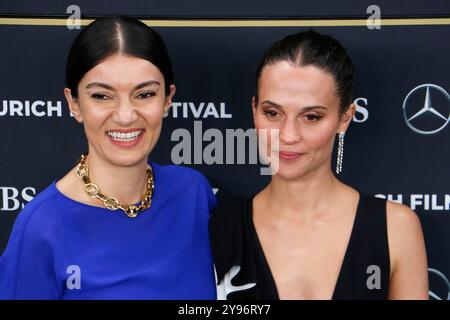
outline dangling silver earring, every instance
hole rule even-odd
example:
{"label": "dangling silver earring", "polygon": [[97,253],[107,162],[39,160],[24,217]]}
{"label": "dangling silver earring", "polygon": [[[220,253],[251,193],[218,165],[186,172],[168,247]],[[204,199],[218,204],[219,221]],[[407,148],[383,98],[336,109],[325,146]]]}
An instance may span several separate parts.
{"label": "dangling silver earring", "polygon": [[338,174],[342,172],[343,157],[344,149],[344,140],[345,132],[340,132],[339,135],[338,147],[337,156],[336,169],[336,173]]}

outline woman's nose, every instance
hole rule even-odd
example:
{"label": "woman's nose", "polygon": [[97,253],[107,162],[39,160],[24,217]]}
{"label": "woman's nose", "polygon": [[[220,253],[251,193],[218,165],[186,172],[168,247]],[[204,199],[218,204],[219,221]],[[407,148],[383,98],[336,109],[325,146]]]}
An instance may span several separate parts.
{"label": "woman's nose", "polygon": [[121,125],[126,126],[133,123],[134,122],[138,119],[138,116],[135,107],[129,100],[130,99],[123,99],[119,101],[119,104],[114,114],[113,119],[116,122]]}
{"label": "woman's nose", "polygon": [[280,129],[280,141],[284,144],[292,144],[296,143],[300,141],[300,130],[295,121],[296,120],[286,119]]}

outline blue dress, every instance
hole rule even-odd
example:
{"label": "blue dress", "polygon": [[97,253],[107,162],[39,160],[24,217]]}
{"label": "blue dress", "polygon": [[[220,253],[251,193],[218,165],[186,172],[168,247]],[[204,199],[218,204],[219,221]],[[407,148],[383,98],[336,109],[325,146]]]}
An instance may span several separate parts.
{"label": "blue dress", "polygon": [[210,210],[216,205],[216,200],[209,184],[205,177],[193,169],[174,165],[162,166],[152,163],[155,181],[155,188],[152,205],[132,220],[121,211],[114,211],[77,202],[63,195],[56,187],[56,180],[22,209],[16,221],[6,249],[0,260],[0,299],[216,299],[214,273],[208,237],[208,222]]}

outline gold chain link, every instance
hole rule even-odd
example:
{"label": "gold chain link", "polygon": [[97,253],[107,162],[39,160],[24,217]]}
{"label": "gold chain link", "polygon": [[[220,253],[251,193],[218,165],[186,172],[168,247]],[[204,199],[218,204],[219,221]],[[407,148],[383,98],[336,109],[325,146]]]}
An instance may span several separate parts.
{"label": "gold chain link", "polygon": [[101,200],[106,208],[110,210],[122,210],[128,217],[133,218],[137,217],[138,214],[151,206],[153,193],[154,193],[154,180],[152,168],[148,165],[146,171],[148,177],[147,180],[146,191],[139,205],[137,206],[133,204],[123,207],[116,198],[107,196],[100,192],[100,188],[94,183],[90,181],[88,168],[86,163],[87,153],[81,155],[76,171],[76,175],[83,181],[85,191],[90,198]]}

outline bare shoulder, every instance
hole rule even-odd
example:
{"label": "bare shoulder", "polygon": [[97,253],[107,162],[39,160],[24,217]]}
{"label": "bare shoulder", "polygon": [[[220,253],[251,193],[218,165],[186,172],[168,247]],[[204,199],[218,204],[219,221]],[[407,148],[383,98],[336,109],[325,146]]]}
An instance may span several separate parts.
{"label": "bare shoulder", "polygon": [[386,209],[387,213],[387,228],[388,232],[389,246],[391,253],[396,254],[391,258],[396,258],[406,249],[408,249],[412,246],[416,246],[423,242],[423,235],[420,221],[418,215],[407,206],[395,202],[387,201]]}
{"label": "bare shoulder", "polygon": [[420,222],[418,215],[407,206],[391,201],[387,201],[386,209],[387,213],[387,217],[388,231],[390,233],[395,237],[406,236],[410,236],[416,233],[422,234]]}
{"label": "bare shoulder", "polygon": [[398,203],[387,201],[386,209],[387,213],[387,226],[391,268],[390,299],[426,299],[428,290],[427,269],[427,260],[424,239],[420,221],[418,215],[408,207]]}

